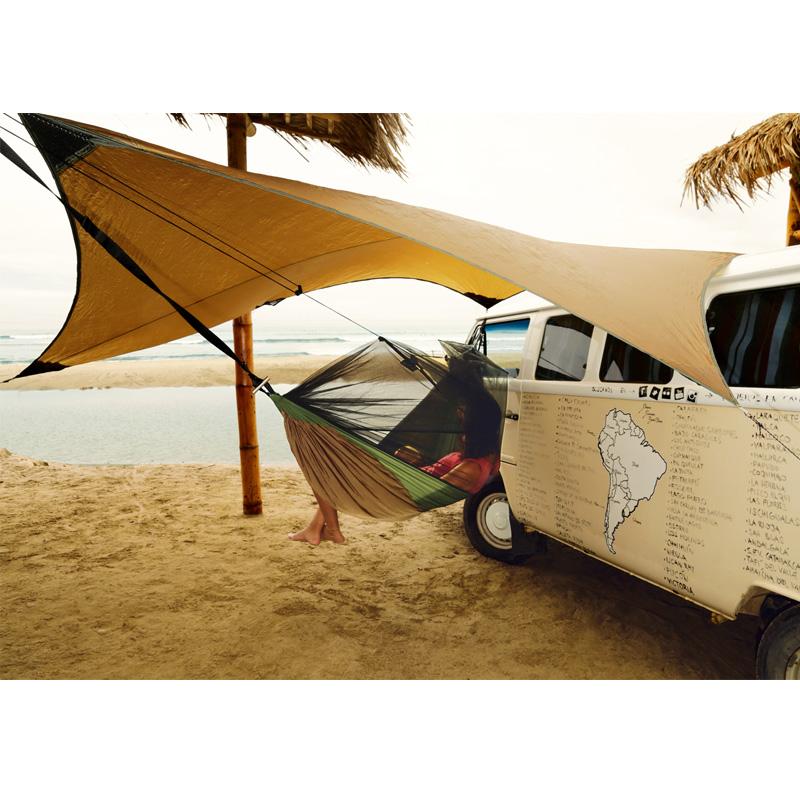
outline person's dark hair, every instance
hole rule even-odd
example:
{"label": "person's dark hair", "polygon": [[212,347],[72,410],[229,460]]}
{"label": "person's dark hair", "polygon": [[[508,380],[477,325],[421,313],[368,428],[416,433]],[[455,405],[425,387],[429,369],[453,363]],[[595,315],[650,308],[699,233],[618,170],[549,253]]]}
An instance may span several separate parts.
{"label": "person's dark hair", "polygon": [[468,458],[479,458],[492,454],[498,454],[500,442],[501,411],[496,401],[485,389],[481,388],[479,392],[472,391],[469,397],[464,398],[464,420],[463,424],[464,438],[464,456]]}
{"label": "person's dark hair", "polygon": [[499,452],[502,417],[500,406],[485,386],[483,377],[484,367],[483,361],[469,352],[465,352],[448,359],[448,376],[440,386],[446,391],[454,405],[463,409],[463,417],[462,428],[464,436],[463,455],[468,458],[478,458]]}

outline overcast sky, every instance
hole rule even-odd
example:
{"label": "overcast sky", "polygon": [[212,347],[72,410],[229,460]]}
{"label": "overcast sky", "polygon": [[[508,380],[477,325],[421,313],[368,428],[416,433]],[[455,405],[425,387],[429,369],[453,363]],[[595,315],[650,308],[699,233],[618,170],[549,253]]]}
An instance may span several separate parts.
{"label": "overcast sky", "polygon": [[[411,138],[404,152],[408,179],[355,167],[320,144],[303,151],[308,162],[278,136],[262,128],[247,144],[250,170],[426,206],[546,238],[592,244],[762,252],[783,247],[788,187],[784,180],[776,183],[772,194],[741,211],[725,201],[699,212],[688,198],[681,204],[684,169],[702,153],[774,112],[756,113],[692,114],[412,114]],[[58,202],[4,159],[0,161],[0,333],[58,331],[70,306],[75,282],[75,251],[66,218]],[[414,281],[378,281],[328,289],[317,296],[367,325],[380,331],[466,329],[482,308],[449,290]],[[192,131],[179,127],[162,114],[98,114],[58,111],[58,115],[116,130],[214,161],[225,163],[225,134],[222,122],[191,116]],[[291,298],[273,309],[259,309],[254,317],[258,329],[301,330],[305,327],[348,329],[339,319],[303,298]],[[44,175],[47,171],[34,149],[0,131],[0,135]],[[530,305],[530,297],[517,297],[500,304],[497,309]],[[25,136],[23,129],[4,116],[0,124]]]}

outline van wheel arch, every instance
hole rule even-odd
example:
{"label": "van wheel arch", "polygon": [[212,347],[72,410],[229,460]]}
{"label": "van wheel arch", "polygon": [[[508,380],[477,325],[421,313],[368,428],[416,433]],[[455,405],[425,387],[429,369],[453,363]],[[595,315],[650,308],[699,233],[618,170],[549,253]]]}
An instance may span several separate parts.
{"label": "van wheel arch", "polygon": [[509,504],[502,478],[498,476],[480,490],[466,499],[463,508],[463,523],[466,534],[473,547],[484,556],[509,564],[517,565],[526,562],[532,554],[542,552],[545,546],[543,538],[539,533],[529,534],[525,533],[523,526],[514,516]]}

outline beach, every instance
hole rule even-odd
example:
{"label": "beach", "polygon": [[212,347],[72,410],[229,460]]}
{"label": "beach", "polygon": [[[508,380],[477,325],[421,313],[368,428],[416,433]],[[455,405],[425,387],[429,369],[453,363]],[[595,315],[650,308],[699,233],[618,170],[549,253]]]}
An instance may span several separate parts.
{"label": "beach", "polygon": [[[46,462],[1,450],[0,455],[0,555],[4,615],[0,633],[0,678],[638,678],[751,678],[755,620],[746,618],[713,626],[706,611],[553,541],[547,553],[515,568],[489,560],[474,552],[462,531],[459,506],[437,510],[400,523],[343,517],[346,545],[323,544],[316,548],[285,539],[312,514],[313,497],[298,469],[272,467],[263,469],[265,512],[260,518],[242,516],[238,468],[234,465],[157,464],[86,466]],[[15,382],[14,388],[138,387],[229,384],[229,362],[201,363],[109,362]],[[291,358],[262,365],[277,382],[297,382],[319,365],[312,359]]]}

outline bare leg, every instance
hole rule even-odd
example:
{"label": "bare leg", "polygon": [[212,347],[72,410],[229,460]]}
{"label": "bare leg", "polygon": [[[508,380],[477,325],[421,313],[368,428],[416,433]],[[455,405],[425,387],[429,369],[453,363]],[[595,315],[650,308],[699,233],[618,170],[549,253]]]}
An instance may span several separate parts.
{"label": "bare leg", "polygon": [[289,534],[288,538],[293,541],[304,541],[312,545],[318,545],[321,539],[324,523],[324,519],[321,508],[318,507],[313,517],[306,527],[302,530],[293,534]]}
{"label": "bare leg", "polygon": [[322,538],[340,544],[345,542],[345,539],[341,532],[339,525],[338,512],[329,502],[315,494],[324,522],[324,525],[322,534]]}

